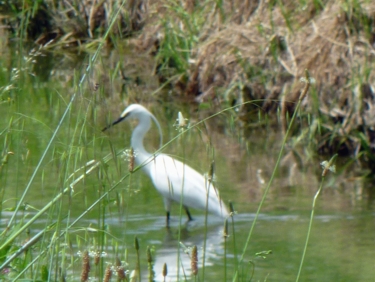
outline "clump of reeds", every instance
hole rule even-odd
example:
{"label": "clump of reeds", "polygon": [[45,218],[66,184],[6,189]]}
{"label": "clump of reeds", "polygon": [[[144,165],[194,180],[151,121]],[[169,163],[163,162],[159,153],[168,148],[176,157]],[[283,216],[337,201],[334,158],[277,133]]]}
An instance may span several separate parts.
{"label": "clump of reeds", "polygon": [[[127,273],[126,264],[121,261],[117,256],[113,265],[112,263],[108,263],[107,267],[105,269],[103,276],[103,281],[110,281],[114,274],[117,278],[117,281],[127,281]],[[84,251],[82,254],[82,269],[80,279],[82,282],[90,280],[90,276],[89,278],[91,268],[90,259],[91,257],[93,260],[95,265],[96,263],[96,266],[99,262],[100,257],[99,252],[93,252]],[[95,256],[95,253],[99,254]]]}

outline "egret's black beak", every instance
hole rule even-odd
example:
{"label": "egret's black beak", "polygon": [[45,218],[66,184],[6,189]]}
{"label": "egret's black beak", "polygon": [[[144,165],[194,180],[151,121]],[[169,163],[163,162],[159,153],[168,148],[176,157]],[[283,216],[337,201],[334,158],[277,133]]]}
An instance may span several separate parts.
{"label": "egret's black beak", "polygon": [[120,117],[120,118],[113,122],[113,123],[102,129],[102,132],[106,131],[106,130],[120,122],[126,118],[124,117]]}

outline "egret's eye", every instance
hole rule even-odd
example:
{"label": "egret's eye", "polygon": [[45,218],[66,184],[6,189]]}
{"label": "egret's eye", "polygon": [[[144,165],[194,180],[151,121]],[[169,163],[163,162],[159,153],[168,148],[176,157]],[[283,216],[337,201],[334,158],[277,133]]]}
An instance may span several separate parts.
{"label": "egret's eye", "polygon": [[127,112],[127,114],[126,112],[124,116],[122,116],[122,119],[125,119],[131,116],[131,112]]}

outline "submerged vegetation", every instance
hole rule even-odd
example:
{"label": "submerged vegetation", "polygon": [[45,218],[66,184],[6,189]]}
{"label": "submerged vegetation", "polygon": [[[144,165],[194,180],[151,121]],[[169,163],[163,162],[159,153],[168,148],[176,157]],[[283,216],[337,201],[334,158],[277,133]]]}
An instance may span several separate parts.
{"label": "submerged vegetation", "polygon": [[[130,164],[128,170],[123,164],[123,155],[99,131],[104,119],[127,103],[172,98],[197,103],[201,109],[214,108],[216,113],[192,123],[186,121],[179,112],[179,132],[167,146],[196,129],[203,137],[207,120],[223,114],[228,122],[238,121],[245,130],[262,126],[273,128],[281,124],[283,141],[268,184],[263,187],[259,205],[246,239],[239,245],[234,205],[230,204],[231,214],[222,228],[224,251],[220,281],[251,281],[256,265],[247,255],[254,229],[287,147],[296,160],[302,160],[296,148],[307,148],[331,156],[335,154],[351,156],[365,167],[375,170],[374,58],[375,42],[375,3],[371,1],[336,0],[332,1],[193,1],[95,0],[37,1],[25,0],[20,1],[1,1],[0,8],[2,25],[0,46],[4,61],[0,62],[0,104],[3,117],[0,130],[0,209],[3,228],[0,239],[0,278],[5,281],[21,279],[28,281],[87,281],[93,277],[100,281],[154,281],[156,270],[167,282],[169,265],[165,262],[162,268],[154,270],[154,248],[141,245],[137,237],[118,238],[110,231],[107,216],[114,209],[123,219],[124,230],[133,223],[127,220],[129,206],[140,189],[133,176],[140,168]],[[190,259],[190,270],[179,273],[183,280],[204,281],[210,266],[204,266],[208,226],[204,231],[204,250],[194,245],[177,250]],[[295,269],[296,280],[300,280],[308,245],[317,199],[328,171],[332,170],[332,159],[323,166],[324,174],[313,202],[306,242],[299,269]],[[33,206],[32,199],[27,195],[35,189],[47,200],[38,206]],[[88,226],[78,226],[79,221],[90,213],[96,213],[97,220]],[[36,109],[26,114],[22,111],[32,99],[48,109]],[[52,78],[60,83],[53,89],[48,89],[44,83]],[[180,245],[184,235],[180,225],[174,236]],[[77,54],[87,54],[88,59],[81,68]],[[205,138],[210,157],[214,155],[210,138]],[[46,178],[54,180],[54,187],[45,188]],[[104,65],[100,58],[101,54],[108,57],[109,65]],[[256,256],[267,257],[272,251],[260,251]],[[95,191],[96,201],[88,201],[90,191]],[[29,157],[37,151],[41,153],[38,161]],[[17,187],[11,199],[6,198],[13,186]],[[118,49],[126,55],[113,55],[112,50]],[[134,53],[142,54],[142,60],[131,58]],[[29,142],[41,147],[36,150],[30,149]],[[71,64],[66,72],[63,64]],[[34,227],[38,220],[43,226]],[[118,192],[120,184],[126,187]]]}

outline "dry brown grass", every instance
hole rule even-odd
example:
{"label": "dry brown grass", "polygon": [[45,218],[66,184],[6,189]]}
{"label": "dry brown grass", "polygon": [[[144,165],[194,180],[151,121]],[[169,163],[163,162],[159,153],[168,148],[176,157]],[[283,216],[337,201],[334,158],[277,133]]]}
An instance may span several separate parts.
{"label": "dry brown grass", "polygon": [[[355,32],[350,30],[348,18],[338,0],[334,4],[328,3],[324,10],[311,18],[302,15],[307,14],[314,14],[312,6],[292,17],[293,25],[299,27],[292,30],[288,28],[280,8],[270,10],[268,5],[258,6],[246,23],[238,24],[237,19],[242,17],[238,15],[233,16],[233,20],[224,25],[214,27],[209,25],[203,30],[199,44],[192,52],[193,61],[190,70],[189,82],[187,86],[188,94],[198,95],[213,92],[215,87],[227,87],[231,82],[245,78],[244,83],[257,84],[257,77],[248,77],[240,63],[238,57],[247,63],[261,69],[273,79],[263,84],[265,88],[265,93],[269,93],[274,86],[288,86],[291,90],[287,101],[295,101],[297,95],[300,88],[299,80],[303,75],[304,70],[308,69],[317,82],[316,89],[331,89],[327,91],[320,91],[324,95],[328,96],[337,91],[344,92],[354,68],[359,65],[363,65],[373,58],[374,51],[372,44],[366,36],[363,31]],[[364,9],[369,15],[375,11],[375,4],[368,4]],[[272,54],[272,48],[280,48],[279,45],[284,45],[286,50],[277,50],[277,61]],[[326,97],[325,101],[330,103],[332,98]],[[269,23],[271,17],[274,24]],[[263,30],[259,32],[260,25]]]}
{"label": "dry brown grass", "polygon": [[[316,81],[313,92],[315,96],[304,100],[305,108],[313,112],[328,117],[321,123],[328,132],[332,132],[335,123],[342,123],[337,134],[344,137],[341,141],[349,150],[359,149],[360,141],[351,132],[365,126],[367,136],[371,144],[375,142],[372,132],[375,128],[375,121],[373,111],[375,95],[373,90],[374,74],[371,70],[374,66],[375,42],[375,1],[362,1],[358,3],[336,0],[338,1],[324,1],[324,7],[315,6],[310,2],[303,7],[294,1],[278,1],[271,5],[271,1],[258,1],[255,6],[254,1],[240,1],[226,2],[223,6],[225,17],[221,16],[220,10],[212,3],[211,8],[203,7],[194,8],[206,9],[206,20],[200,32],[198,44],[191,50],[190,66],[187,75],[174,84],[181,90],[181,94],[194,97],[199,102],[212,99],[220,101],[226,98],[221,93],[235,85],[240,85],[235,89],[243,89],[238,93],[231,94],[241,101],[264,99],[260,104],[265,112],[281,106],[283,115],[292,110],[298,97],[304,70],[308,69],[311,75]],[[156,31],[157,23],[156,16],[151,16],[143,31],[142,39],[147,38],[148,42],[154,42],[163,38],[163,31],[161,27]],[[150,4],[150,10],[159,12],[158,17],[163,17],[160,6],[169,1],[157,1]],[[185,1],[190,11],[194,11],[192,1]],[[187,23],[175,18],[183,28]]]}

